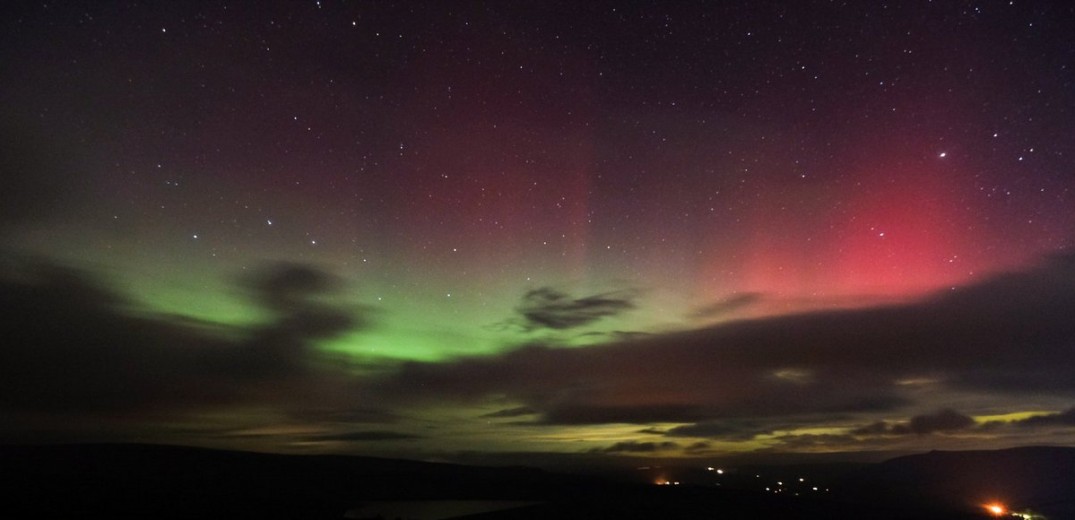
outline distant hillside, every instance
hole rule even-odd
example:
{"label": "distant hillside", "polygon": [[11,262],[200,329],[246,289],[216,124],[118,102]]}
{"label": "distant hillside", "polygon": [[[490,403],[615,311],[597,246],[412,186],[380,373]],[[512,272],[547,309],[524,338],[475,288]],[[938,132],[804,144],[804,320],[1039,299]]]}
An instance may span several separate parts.
{"label": "distant hillside", "polygon": [[981,514],[912,505],[894,506],[835,501],[830,498],[803,498],[707,486],[663,486],[628,484],[594,478],[551,473],[536,469],[479,467],[363,457],[278,455],[150,445],[71,445],[67,446],[0,447],[0,477],[6,484],[0,509],[3,518],[101,517],[116,518],[342,518],[347,511],[376,502],[489,500],[533,502],[529,507],[473,516],[470,520],[605,519],[631,520],[746,519],[814,520],[888,519],[947,520],[983,518]]}
{"label": "distant hillside", "polygon": [[986,502],[999,501],[1017,510],[1030,509],[1046,515],[1053,520],[1075,518],[1075,448],[1057,447],[1024,447],[993,451],[975,451],[933,452],[896,458],[883,463],[866,467],[847,476],[837,486],[846,498],[862,501],[881,501],[900,500],[954,507],[979,507]]}
{"label": "distant hillside", "polygon": [[115,516],[202,517],[209,511],[226,515],[273,517],[336,518],[362,500],[507,499],[527,500],[553,492],[559,481],[540,470],[525,468],[487,468],[365,457],[280,455],[155,445],[62,445],[27,447],[0,447],[0,472],[5,482],[13,482],[12,497],[19,505],[42,513],[75,514],[91,511]]}

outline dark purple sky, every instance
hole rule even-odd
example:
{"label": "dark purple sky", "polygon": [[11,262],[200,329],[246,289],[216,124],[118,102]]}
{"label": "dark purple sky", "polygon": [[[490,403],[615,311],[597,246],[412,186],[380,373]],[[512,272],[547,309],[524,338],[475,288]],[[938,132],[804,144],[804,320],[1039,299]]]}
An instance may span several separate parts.
{"label": "dark purple sky", "polygon": [[14,2],[0,7],[0,129],[0,246],[4,344],[0,349],[0,440],[141,440],[264,449],[449,457],[461,452],[716,456],[745,453],[974,448],[1075,442],[1075,259],[1075,8],[1052,2],[345,2]]}

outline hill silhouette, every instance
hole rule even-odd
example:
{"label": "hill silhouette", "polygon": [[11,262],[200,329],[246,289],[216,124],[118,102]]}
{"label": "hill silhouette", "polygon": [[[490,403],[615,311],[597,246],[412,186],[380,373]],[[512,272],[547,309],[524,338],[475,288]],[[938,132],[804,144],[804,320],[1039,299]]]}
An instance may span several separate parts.
{"label": "hill silhouette", "polygon": [[[952,503],[900,501],[893,494],[875,502],[841,498],[804,498],[700,486],[673,487],[635,484],[590,476],[568,475],[521,467],[482,467],[353,456],[268,454],[158,445],[89,444],[75,445],[0,447],[0,470],[9,492],[1,511],[8,517],[215,518],[343,518],[364,504],[381,501],[507,501],[528,502],[525,507],[465,516],[471,519],[547,519],[551,518],[684,519],[706,518],[841,519],[941,519],[984,518],[980,510]],[[940,471],[959,466],[928,455],[924,465],[912,457],[861,470],[861,482],[883,483],[911,479],[917,471]],[[898,492],[917,497],[914,487],[900,487]],[[875,491],[863,485],[863,497]]]}
{"label": "hill silhouette", "polygon": [[843,495],[853,500],[886,503],[896,500],[950,508],[975,508],[991,502],[1000,502],[1015,510],[1032,510],[1051,519],[1075,518],[1075,448],[1059,447],[1021,447],[994,451],[938,451],[895,458],[879,464],[867,466],[846,476],[838,485]]}

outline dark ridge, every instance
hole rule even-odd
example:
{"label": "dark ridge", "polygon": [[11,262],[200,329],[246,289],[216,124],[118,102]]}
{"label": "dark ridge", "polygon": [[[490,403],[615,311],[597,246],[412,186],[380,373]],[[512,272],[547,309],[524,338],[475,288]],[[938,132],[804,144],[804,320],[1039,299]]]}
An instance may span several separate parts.
{"label": "dark ridge", "polygon": [[923,454],[900,457],[850,473],[837,486],[847,498],[858,501],[889,502],[893,500],[910,501],[936,507],[973,508],[992,502],[999,502],[1014,510],[1031,510],[1052,519],[1070,519],[1075,517],[1075,447],[1021,447],[994,451],[933,451]]}
{"label": "dark ridge", "polygon": [[528,468],[487,468],[368,457],[269,454],[159,445],[99,444],[0,448],[0,466],[6,482],[15,482],[15,502],[42,513],[73,514],[96,512],[115,516],[148,514],[158,518],[202,517],[205,512],[244,516],[338,518],[359,500],[510,499],[532,499],[554,480],[540,470]]}
{"label": "dark ridge", "polygon": [[801,519],[943,519],[984,518],[981,514],[961,508],[926,508],[913,505],[869,504],[821,498],[775,496],[754,491],[695,486],[676,487],[644,485],[516,467],[483,467],[352,456],[266,454],[158,445],[90,444],[72,445],[0,447],[0,473],[7,484],[3,515],[12,518],[49,518],[92,517],[174,519],[183,518],[343,518],[346,512],[370,501],[503,500],[535,502],[528,507],[469,516],[473,519],[700,519],[704,518]]}

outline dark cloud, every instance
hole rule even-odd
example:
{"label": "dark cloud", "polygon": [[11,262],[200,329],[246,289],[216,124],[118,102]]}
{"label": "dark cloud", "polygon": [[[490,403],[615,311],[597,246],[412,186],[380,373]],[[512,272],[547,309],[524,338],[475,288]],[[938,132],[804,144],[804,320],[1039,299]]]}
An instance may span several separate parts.
{"label": "dark cloud", "polygon": [[668,404],[609,406],[593,406],[579,405],[557,406],[546,409],[541,418],[541,422],[545,424],[570,425],[617,423],[641,424],[653,422],[689,422],[704,417],[704,413],[697,407],[670,403]]}
{"label": "dark cloud", "polygon": [[1015,421],[991,421],[980,425],[970,417],[950,409],[941,410],[933,414],[915,416],[906,422],[896,423],[880,421],[852,430],[850,434],[864,437],[894,435],[922,435],[955,431],[972,430],[983,432],[997,432],[1006,428],[1075,427],[1075,407],[1061,412],[1035,416]]}
{"label": "dark cloud", "polygon": [[307,266],[294,264],[278,264],[258,272],[244,280],[253,291],[254,299],[264,307],[278,312],[277,331],[287,331],[309,338],[322,338],[334,336],[346,330],[366,325],[357,321],[361,315],[353,310],[346,310],[327,303],[322,299],[343,285],[342,281],[328,273]]}
{"label": "dark cloud", "polygon": [[634,295],[630,293],[613,293],[577,298],[551,288],[545,287],[528,291],[523,297],[523,301],[517,310],[525,321],[527,328],[567,329],[589,324],[605,317],[617,315],[634,308]]}
{"label": "dark cloud", "polygon": [[850,434],[862,436],[895,435],[923,435],[971,429],[976,424],[973,418],[950,409],[943,409],[931,414],[913,416],[905,423],[889,423],[880,421],[852,430]]}
{"label": "dark cloud", "polygon": [[774,431],[772,425],[766,422],[758,421],[740,421],[729,420],[725,421],[711,421],[675,427],[668,430],[667,435],[674,437],[696,437],[717,438],[730,441],[740,441],[749,440],[759,435],[770,434]]}
{"label": "dark cloud", "polygon": [[754,305],[762,300],[763,296],[761,293],[744,293],[735,295],[723,300],[698,308],[692,313],[693,317],[701,319],[711,319],[720,318]]}
{"label": "dark cloud", "polygon": [[345,409],[328,409],[320,408],[316,405],[311,405],[299,409],[289,410],[289,416],[301,422],[310,422],[323,424],[330,423],[340,424],[373,423],[385,424],[399,422],[400,416],[390,410],[357,406],[352,406]]}
{"label": "dark cloud", "polygon": [[635,331],[610,331],[608,334],[612,339],[619,342],[628,341],[645,338],[653,335],[652,333]]}
{"label": "dark cloud", "polygon": [[44,264],[23,266],[21,280],[7,279],[0,290],[0,311],[4,318],[0,323],[5,345],[0,348],[0,406],[17,409],[73,411],[143,407],[164,399],[198,401],[217,391],[209,385],[200,384],[168,391],[174,383],[173,370],[183,365],[192,370],[198,365],[214,371],[231,350],[226,343],[197,329],[163,319],[150,319],[123,314],[119,309],[122,299],[96,286],[79,273]]}
{"label": "dark cloud", "polygon": [[524,407],[518,407],[501,410],[482,415],[481,418],[511,418],[535,414],[537,411],[530,407],[522,406]]}
{"label": "dark cloud", "polygon": [[636,331],[624,331],[616,330],[614,331],[596,331],[584,332],[575,336],[578,338],[595,339],[593,338],[617,342],[627,341],[649,337],[652,333]]}
{"label": "dark cloud", "polygon": [[596,448],[589,451],[592,453],[603,453],[607,454],[622,453],[651,453],[663,450],[677,449],[680,446],[676,443],[668,441],[664,442],[648,442],[622,441],[605,448]]}
{"label": "dark cloud", "polygon": [[297,264],[283,263],[261,271],[246,279],[248,285],[254,290],[262,304],[268,308],[288,311],[308,304],[310,298],[327,292],[336,288],[338,282],[328,274],[304,265]]}
{"label": "dark cloud", "polygon": [[[1026,272],[1000,275],[966,289],[950,291],[915,303],[757,319],[576,348],[529,345],[496,355],[459,358],[442,362],[409,362],[357,376],[317,352],[315,342],[366,326],[364,311],[334,305],[332,291],[340,281],[313,268],[291,265],[272,267],[242,281],[256,302],[274,312],[271,322],[255,326],[229,326],[129,311],[136,307],[84,274],[41,263],[8,262],[0,277],[0,413],[119,414],[134,417],[214,406],[272,405],[279,409],[310,409],[310,421],[343,425],[350,409],[361,422],[387,423],[403,405],[430,403],[449,406],[496,398],[519,402],[519,407],[494,412],[486,417],[526,417],[528,424],[554,425],[692,423],[662,432],[670,436],[737,440],[867,412],[889,414],[912,402],[927,406],[931,394],[947,391],[1006,397],[1029,392],[1052,396],[1075,396],[1075,282],[1075,260],[1060,257]],[[859,441],[884,440],[882,436],[956,431],[974,427],[969,417],[949,409],[897,423],[874,423],[848,434]],[[1068,425],[1075,412],[1069,411],[1018,422],[1016,426]],[[933,379],[928,392],[898,382],[917,379]],[[566,299],[563,315],[582,300]]]}
{"label": "dark cloud", "polygon": [[212,325],[175,317],[128,312],[136,306],[104,288],[84,274],[44,263],[12,262],[0,279],[0,335],[4,340],[0,350],[0,409],[28,412],[73,413],[114,412],[156,414],[202,406],[273,402],[285,405],[303,400],[318,401],[335,376],[328,367],[317,366],[313,342],[358,326],[361,321],[344,311],[319,302],[303,303],[324,288],[306,283],[319,275],[312,270],[294,279],[307,279],[296,285],[280,281],[296,275],[298,268],[270,269],[252,281],[265,297],[260,301],[290,302],[275,322],[253,327]]}
{"label": "dark cloud", "polygon": [[1015,422],[1015,425],[1023,427],[1065,426],[1075,427],[1075,407],[1062,412],[1044,415],[1034,416]]}
{"label": "dark cloud", "polygon": [[358,431],[356,432],[351,432],[313,436],[307,439],[314,441],[335,441],[358,442],[370,442],[421,439],[421,436],[391,431]]}
{"label": "dark cloud", "polygon": [[703,441],[699,441],[689,445],[684,448],[684,453],[694,455],[705,453],[711,451],[712,451],[712,445],[708,442]]}
{"label": "dark cloud", "polygon": [[877,421],[868,425],[858,428],[852,430],[850,434],[862,436],[871,436],[886,435],[891,433],[891,425],[884,421]]}
{"label": "dark cloud", "polygon": [[921,435],[939,432],[946,432],[967,429],[975,425],[973,418],[950,409],[944,409],[932,414],[920,415],[912,417],[909,422],[908,427],[911,433]]}
{"label": "dark cloud", "polygon": [[[538,411],[541,424],[642,423],[667,421],[703,423],[713,421],[751,419],[767,421],[797,416],[891,412],[916,401],[928,404],[926,393],[899,382],[926,378],[934,381],[931,392],[956,391],[992,395],[1042,394],[1075,396],[1075,283],[1075,258],[1054,258],[1028,271],[996,275],[970,287],[942,292],[913,303],[849,310],[834,310],[750,320],[579,348],[558,348],[533,344],[495,356],[464,358],[442,363],[406,363],[394,374],[369,382],[369,391],[398,402],[429,399],[468,400],[492,396],[513,398]],[[963,418],[948,415],[924,416],[906,427],[912,432],[938,431],[966,423]],[[565,324],[572,321],[540,317],[538,321]],[[551,301],[566,301],[569,309],[573,300],[552,296]]]}
{"label": "dark cloud", "polygon": [[796,435],[784,435],[776,437],[774,440],[776,444],[769,450],[774,451],[793,451],[808,450],[816,448],[830,448],[834,446],[845,447],[854,446],[862,443],[852,435],[838,434],[798,434]]}

